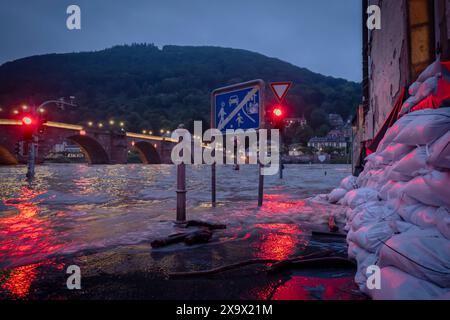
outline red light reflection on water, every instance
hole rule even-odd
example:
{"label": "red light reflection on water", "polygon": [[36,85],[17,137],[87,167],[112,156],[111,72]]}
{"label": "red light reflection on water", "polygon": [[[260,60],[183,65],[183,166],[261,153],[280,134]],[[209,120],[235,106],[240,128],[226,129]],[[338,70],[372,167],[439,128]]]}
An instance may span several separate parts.
{"label": "red light reflection on water", "polygon": [[273,300],[332,300],[346,300],[355,299],[355,295],[353,295],[351,291],[353,284],[353,277],[331,278],[322,278],[298,276],[294,276],[288,281],[279,287],[278,287],[272,297]]}
{"label": "red light reflection on water", "polygon": [[[17,214],[0,218],[0,266],[4,268],[15,265],[25,264],[29,261],[41,260],[50,254],[55,253],[62,245],[57,243],[57,238],[52,227],[51,222],[44,217],[39,216],[40,210],[37,204],[30,201],[40,193],[25,187],[24,187],[19,198],[7,200],[5,204],[15,207],[18,211]],[[34,280],[33,273],[35,269],[40,264],[33,264],[14,269],[8,279],[3,285],[15,292],[18,297],[22,296],[29,286],[25,284]]]}
{"label": "red light reflection on water", "polygon": [[281,214],[285,214],[293,212],[298,213],[302,213],[305,207],[305,200],[294,200],[286,195],[282,194],[268,194],[264,196],[264,204],[262,210],[258,214],[259,217],[266,215]]}
{"label": "red light reflection on water", "polygon": [[14,298],[21,299],[25,298],[28,294],[32,283],[36,277],[36,268],[43,264],[39,263],[20,267],[14,269],[10,272],[8,276],[0,277],[0,281],[2,289],[8,290]]}
{"label": "red light reflection on water", "polygon": [[262,259],[272,259],[281,260],[286,259],[297,251],[305,248],[307,244],[307,240],[302,237],[302,231],[297,224],[289,224],[273,223],[271,224],[258,224],[254,227],[261,229],[260,240],[255,244],[255,256]]}
{"label": "red light reflection on water", "polygon": [[64,263],[56,263],[52,260],[45,260],[45,261],[29,265],[18,267],[5,272],[0,277],[0,287],[5,290],[9,291],[13,299],[23,299],[27,297],[29,293],[32,284],[38,276],[38,267],[45,265],[50,265],[54,266],[58,270],[64,270]]}

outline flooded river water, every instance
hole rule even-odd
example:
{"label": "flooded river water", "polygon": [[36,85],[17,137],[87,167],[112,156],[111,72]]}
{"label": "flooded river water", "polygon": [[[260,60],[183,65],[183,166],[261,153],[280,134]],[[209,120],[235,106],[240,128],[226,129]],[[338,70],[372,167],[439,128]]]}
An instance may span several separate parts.
{"label": "flooded river water", "polygon": [[[203,246],[187,246],[183,244],[156,250],[151,248],[150,241],[178,232],[173,223],[176,212],[176,167],[169,165],[148,166],[136,165],[91,166],[83,164],[52,164],[37,167],[36,180],[30,184],[24,180],[25,166],[0,167],[0,297],[12,297],[63,298],[66,293],[62,290],[43,290],[55,286],[55,281],[63,281],[66,264],[79,264],[90,283],[90,288],[83,292],[89,297],[111,297],[111,290],[115,290],[113,297],[130,298],[180,298],[166,293],[167,281],[158,283],[159,275],[172,271],[201,270],[251,258],[282,260],[323,246],[345,254],[345,243],[315,242],[308,231],[311,225],[325,226],[327,214],[334,206],[313,202],[306,199],[319,193],[326,193],[339,184],[340,180],[351,173],[350,167],[345,165],[287,165],[283,181],[276,176],[266,176],[264,206],[257,209],[257,167],[245,166],[238,172],[227,166],[218,168],[218,208],[210,208],[210,169],[206,166],[192,166],[187,169],[188,218],[226,224],[228,229],[215,232],[211,242]],[[229,295],[217,295],[218,298],[251,298],[266,299],[265,279],[262,284],[260,280],[246,284],[244,280],[228,289]],[[290,277],[291,284],[281,292],[270,292],[271,298],[304,298],[312,292],[295,292],[292,280],[311,282],[317,275],[312,278],[303,274]],[[141,288],[135,283],[144,283],[151,273],[153,289]],[[187,294],[187,298],[207,298],[197,289]],[[331,280],[346,283],[352,274],[344,274]],[[117,287],[122,288],[134,283],[134,289],[127,288],[117,295]],[[127,278],[126,285],[118,282],[117,274]],[[172,283],[174,291],[181,283]],[[114,277],[114,281],[106,281],[105,277]],[[326,286],[320,297],[326,294]]]}

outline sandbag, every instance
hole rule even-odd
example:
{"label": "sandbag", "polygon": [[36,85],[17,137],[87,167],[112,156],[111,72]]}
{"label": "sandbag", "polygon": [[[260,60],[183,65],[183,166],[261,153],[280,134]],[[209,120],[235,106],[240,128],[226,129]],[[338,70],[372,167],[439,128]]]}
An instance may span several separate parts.
{"label": "sandbag", "polygon": [[414,107],[426,98],[431,95],[436,93],[437,88],[438,84],[438,76],[434,76],[427,79],[420,85],[415,94],[408,98],[402,106],[400,111],[400,115],[410,112]]}
{"label": "sandbag", "polygon": [[443,71],[444,65],[443,67],[442,63],[438,60],[428,66],[419,76],[417,80],[417,82],[424,82],[428,79],[437,76],[441,76]]}
{"label": "sandbag", "polygon": [[415,199],[425,204],[432,206],[439,207],[443,206],[444,207],[450,208],[450,172],[434,171],[424,176],[420,176],[415,178],[409,182],[403,187],[402,192]]}
{"label": "sandbag", "polygon": [[407,182],[411,180],[412,178],[411,176],[397,171],[394,171],[394,168],[398,165],[401,160],[396,162],[395,162],[391,165],[385,167],[384,177],[382,181],[384,181],[383,185],[381,185],[379,189],[381,189],[386,183],[390,181],[401,182]]}
{"label": "sandbag", "polygon": [[436,168],[441,168],[450,169],[450,127],[446,134],[433,143],[429,149],[430,156],[427,160],[427,164],[428,164]]}
{"label": "sandbag", "polygon": [[356,261],[358,256],[359,257],[364,259],[371,254],[360,247],[355,243],[350,241],[348,244],[348,257],[351,259],[355,259]]}
{"label": "sandbag", "polygon": [[402,234],[397,235],[388,240],[382,247],[380,251],[379,266],[384,267],[393,266],[405,272],[418,278],[430,281],[441,287],[446,287],[450,288],[450,240],[436,235],[432,230],[428,231],[412,229]]}
{"label": "sandbag", "polygon": [[370,202],[355,209],[357,212],[354,216],[351,223],[352,230],[356,231],[365,226],[369,226],[376,223],[384,221],[391,221],[400,220],[400,216],[392,210],[386,206],[383,202],[378,201],[376,202]]}
{"label": "sandbag", "polygon": [[415,114],[419,114],[421,116],[416,116],[414,120],[407,125],[398,135],[393,141],[395,143],[409,145],[409,146],[424,145],[430,144],[445,134],[446,134],[450,127],[450,108],[443,108],[432,110],[428,109],[415,112],[407,115],[411,117]]}
{"label": "sandbag", "polygon": [[376,170],[370,170],[367,176],[367,181],[365,182],[365,186],[366,188],[370,188],[375,190],[379,190],[388,180],[386,178],[386,169],[380,169]]}
{"label": "sandbag", "polygon": [[436,227],[438,217],[437,213],[438,207],[428,206],[419,203],[414,205],[407,205],[397,212],[404,220],[422,228],[432,228]]}
{"label": "sandbag", "polygon": [[378,193],[376,190],[368,188],[359,188],[361,189],[352,190],[347,193],[344,198],[343,201],[346,205],[353,209],[362,204],[365,203],[378,200]]}
{"label": "sandbag", "polygon": [[340,184],[340,188],[344,189],[348,191],[355,189],[359,188],[358,187],[356,180],[357,180],[357,177],[353,176],[348,176],[342,180]]}
{"label": "sandbag", "polygon": [[381,269],[381,289],[365,290],[365,293],[372,297],[375,300],[431,300],[438,299],[449,293],[449,289],[443,289],[427,281],[422,280],[412,276],[394,267],[386,267]]}
{"label": "sandbag", "polygon": [[408,181],[417,176],[420,175],[426,174],[432,171],[432,167],[431,169],[426,163],[428,158],[427,149],[424,145],[415,149],[405,156],[393,166],[391,171],[390,180],[404,181]]}
{"label": "sandbag", "polygon": [[[387,164],[398,161],[413,150],[415,148],[412,146],[400,143],[392,143],[387,146],[379,155],[379,156],[383,158],[383,164]],[[401,132],[400,135],[402,134]]]}
{"label": "sandbag", "polygon": [[404,193],[404,187],[408,184],[404,182],[398,182],[391,180],[386,183],[380,190],[378,195],[380,199],[385,200],[390,200],[394,199],[403,198],[402,197]]}
{"label": "sandbag", "polygon": [[415,82],[411,85],[410,86],[408,90],[409,95],[411,96],[415,96],[420,87],[422,83],[418,81]]}
{"label": "sandbag", "polygon": [[404,128],[408,126],[415,118],[416,117],[411,117],[408,115],[402,117],[393,124],[387,131],[384,137],[380,143],[377,149],[377,153],[381,153],[388,145],[392,143],[392,142]]}
{"label": "sandbag", "polygon": [[362,227],[356,231],[348,233],[348,239],[356,244],[360,247],[371,253],[376,253],[378,248],[381,246],[382,242],[388,240],[394,233],[396,229],[392,221],[384,221]]}
{"label": "sandbag", "polygon": [[336,188],[338,189],[334,189],[327,197],[329,202],[334,204],[335,203],[336,203],[344,197],[348,191],[344,189],[340,188]]}

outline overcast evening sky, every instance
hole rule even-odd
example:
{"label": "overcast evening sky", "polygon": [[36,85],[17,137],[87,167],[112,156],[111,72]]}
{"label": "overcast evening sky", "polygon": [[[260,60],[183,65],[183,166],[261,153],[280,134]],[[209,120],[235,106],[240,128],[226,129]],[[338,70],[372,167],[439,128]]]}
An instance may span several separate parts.
{"label": "overcast evening sky", "polygon": [[[23,57],[39,54],[100,50],[114,45],[141,42],[153,43],[160,47],[168,44],[183,45],[208,45],[246,49],[283,60],[319,73],[361,82],[361,0],[173,0],[70,0],[0,0],[0,64]],[[82,29],[70,31],[66,28],[66,9],[71,3],[81,6]]]}

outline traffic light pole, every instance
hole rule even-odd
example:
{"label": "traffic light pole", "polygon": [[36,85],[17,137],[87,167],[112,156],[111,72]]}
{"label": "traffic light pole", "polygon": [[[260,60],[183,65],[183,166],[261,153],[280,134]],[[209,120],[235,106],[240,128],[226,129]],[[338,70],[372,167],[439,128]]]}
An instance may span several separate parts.
{"label": "traffic light pole", "polygon": [[283,171],[284,167],[282,162],[282,158],[283,142],[283,131],[284,133],[283,127],[280,128],[279,143],[279,149],[280,147],[279,154],[279,178],[282,179],[283,179]]}
{"label": "traffic light pole", "polygon": [[[34,127],[32,127],[31,136],[28,140],[28,156],[27,171],[26,178],[30,180],[34,179],[35,173],[36,152],[35,139],[35,132]],[[36,119],[36,109],[34,106],[31,113],[32,119]]]}

